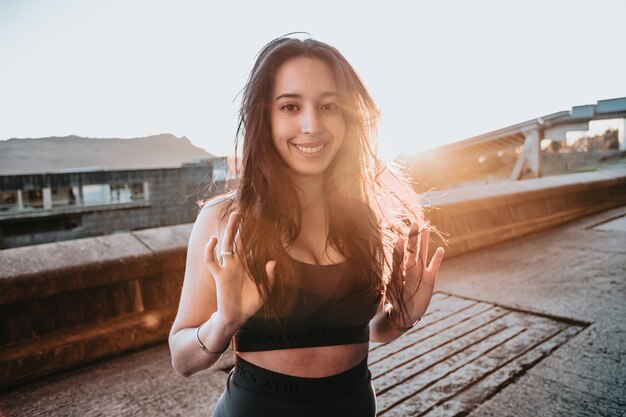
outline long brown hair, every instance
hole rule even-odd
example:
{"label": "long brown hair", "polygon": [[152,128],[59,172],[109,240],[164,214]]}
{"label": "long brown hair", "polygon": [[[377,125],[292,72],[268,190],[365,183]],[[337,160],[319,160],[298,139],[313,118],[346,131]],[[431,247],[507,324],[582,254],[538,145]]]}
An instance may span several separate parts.
{"label": "long brown hair", "polygon": [[[328,230],[326,248],[331,246],[343,255],[357,276],[367,277],[372,292],[380,293],[399,310],[399,317],[406,322],[407,312],[403,301],[403,284],[397,267],[403,254],[392,251],[395,241],[406,233],[408,223],[416,221],[425,226],[421,207],[414,192],[405,179],[379,162],[375,153],[376,125],[380,113],[358,75],[348,62],[334,47],[315,40],[281,37],[270,42],[258,53],[255,64],[243,89],[235,147],[235,156],[242,139],[241,171],[234,200],[223,212],[224,217],[235,205],[240,215],[239,231],[244,246],[236,248],[262,295],[269,301],[265,303],[266,318],[271,311],[278,316],[275,300],[282,300],[286,285],[295,278],[295,268],[286,250],[298,237],[302,220],[302,210],[294,185],[288,180],[287,167],[274,147],[272,139],[269,109],[275,74],[282,64],[293,58],[300,57],[319,59],[331,67],[340,95],[340,104],[346,124],[346,135],[340,148],[325,173],[324,185]],[[276,281],[272,289],[269,285],[265,270],[266,261],[276,260]]]}

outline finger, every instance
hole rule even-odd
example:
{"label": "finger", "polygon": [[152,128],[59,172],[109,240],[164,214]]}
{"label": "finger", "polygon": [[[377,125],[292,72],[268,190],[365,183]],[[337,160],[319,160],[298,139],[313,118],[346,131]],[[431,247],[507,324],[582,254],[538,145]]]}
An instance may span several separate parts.
{"label": "finger", "polygon": [[226,229],[224,232],[222,248],[222,251],[233,251],[233,245],[235,233],[237,229],[237,225],[238,213],[235,211],[229,215],[229,217]]}
{"label": "finger", "polygon": [[237,227],[237,229],[235,237],[235,247],[234,247],[236,251],[239,251],[243,249],[243,244],[240,231],[240,227]]}
{"label": "finger", "polygon": [[392,257],[392,270],[397,270],[400,266],[404,257],[404,252],[405,244],[404,239],[399,238],[396,242],[394,246],[394,249]]}
{"label": "finger", "polygon": [[275,280],[275,272],[276,262],[275,260],[271,260],[266,263],[266,273],[267,275],[270,288],[272,288],[274,284]]}
{"label": "finger", "polygon": [[420,231],[419,224],[417,223],[412,223],[410,227],[407,239],[410,243],[410,244],[407,250],[416,252],[418,247],[417,247]]}
{"label": "finger", "polygon": [[219,270],[220,266],[215,257],[215,248],[217,244],[218,239],[214,236],[212,236],[207,244],[205,248],[204,259],[205,263],[208,267],[211,274],[215,277]]}
{"label": "finger", "polygon": [[437,273],[438,271],[444,256],[445,252],[444,248],[442,247],[438,247],[429,264],[428,268],[427,268],[429,272],[432,272]]}
{"label": "finger", "polygon": [[421,232],[420,235],[420,240],[421,258],[425,267],[426,263],[428,254],[429,238],[430,231],[428,227],[424,227]]}
{"label": "finger", "polygon": [[417,250],[418,246],[419,226],[417,223],[412,223],[409,232],[408,236],[406,240],[406,249],[405,268],[409,269],[417,264]]}

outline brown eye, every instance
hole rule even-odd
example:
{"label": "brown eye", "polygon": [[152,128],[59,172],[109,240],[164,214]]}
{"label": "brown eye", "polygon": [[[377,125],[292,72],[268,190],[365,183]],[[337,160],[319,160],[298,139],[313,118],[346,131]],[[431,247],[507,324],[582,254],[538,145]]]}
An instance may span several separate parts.
{"label": "brown eye", "polygon": [[297,110],[298,108],[296,104],[292,103],[284,103],[280,105],[280,109],[289,112],[293,112]]}
{"label": "brown eye", "polygon": [[328,103],[324,105],[323,104],[322,109],[328,112],[333,112],[337,110],[338,108],[338,106],[334,103]]}

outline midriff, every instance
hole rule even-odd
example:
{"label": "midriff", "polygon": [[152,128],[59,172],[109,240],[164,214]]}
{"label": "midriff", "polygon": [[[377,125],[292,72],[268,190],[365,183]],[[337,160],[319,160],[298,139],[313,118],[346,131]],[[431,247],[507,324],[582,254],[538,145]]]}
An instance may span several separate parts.
{"label": "midriff", "polygon": [[320,378],[338,374],[357,366],[366,356],[369,348],[369,343],[355,343],[355,344],[275,350],[246,352],[234,352],[241,358],[255,365],[275,372],[297,377],[314,378]]}

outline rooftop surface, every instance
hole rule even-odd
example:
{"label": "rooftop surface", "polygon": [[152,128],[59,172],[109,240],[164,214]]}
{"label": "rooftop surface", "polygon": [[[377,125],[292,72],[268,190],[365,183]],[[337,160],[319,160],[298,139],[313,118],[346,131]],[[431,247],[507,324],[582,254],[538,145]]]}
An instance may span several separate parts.
{"label": "rooftop surface", "polygon": [[[546,231],[444,261],[429,310],[416,329],[387,345],[372,345],[369,360],[378,396],[379,416],[436,416],[455,415],[472,416],[626,416],[626,233],[624,226],[626,206],[598,214]],[[216,368],[184,379],[171,369],[168,345],[162,344],[138,352],[77,369],[0,393],[0,416],[89,415],[184,416],[209,415],[223,388],[232,358],[224,358]]]}

